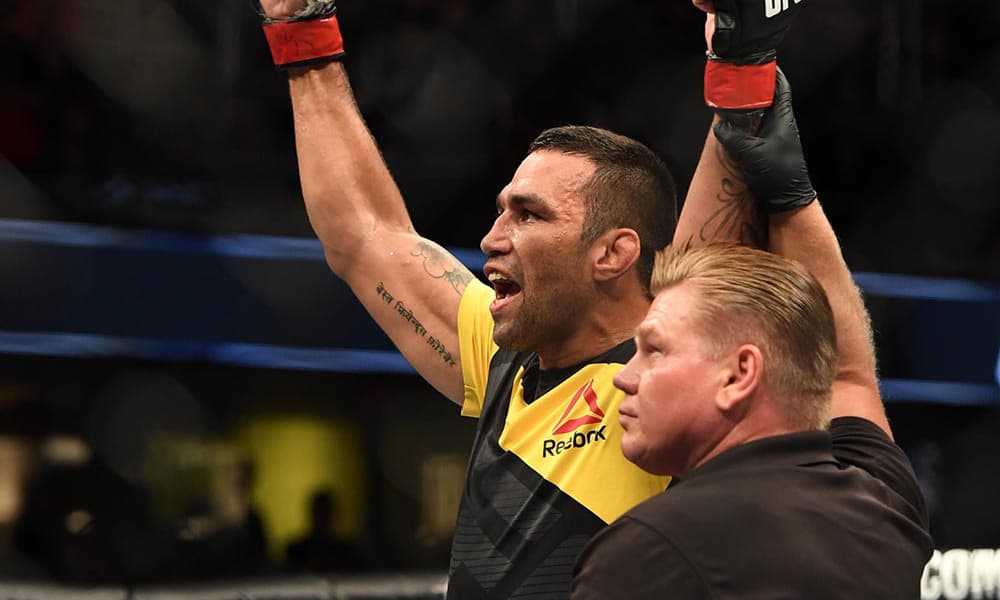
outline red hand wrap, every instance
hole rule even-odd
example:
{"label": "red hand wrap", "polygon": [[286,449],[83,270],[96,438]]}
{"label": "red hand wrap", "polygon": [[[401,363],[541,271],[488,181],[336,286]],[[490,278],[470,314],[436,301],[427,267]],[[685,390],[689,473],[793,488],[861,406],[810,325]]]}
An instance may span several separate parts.
{"label": "red hand wrap", "polygon": [[752,109],[768,107],[773,103],[776,81],[776,60],[760,65],[736,65],[732,63],[716,60],[709,60],[706,65],[704,81],[704,94],[707,105],[713,108],[730,109]]}
{"label": "red hand wrap", "polygon": [[263,28],[276,66],[286,66],[323,59],[334,60],[344,54],[344,45],[336,15],[327,18],[288,22],[277,22],[265,24]]}

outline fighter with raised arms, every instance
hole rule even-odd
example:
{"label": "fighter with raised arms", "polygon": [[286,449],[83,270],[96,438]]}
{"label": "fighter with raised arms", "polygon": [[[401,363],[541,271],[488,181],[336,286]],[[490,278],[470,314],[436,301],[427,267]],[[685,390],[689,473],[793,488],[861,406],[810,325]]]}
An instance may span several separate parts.
{"label": "fighter with raised arms", "polygon": [[[623,394],[613,386],[613,376],[634,352],[633,333],[649,306],[648,284],[656,251],[671,241],[677,220],[673,179],[662,161],[640,142],[597,128],[573,126],[545,130],[535,139],[513,177],[496,198],[497,217],[480,246],[488,257],[484,271],[493,288],[481,284],[450,254],[415,231],[402,198],[358,110],[343,64],[344,46],[332,0],[264,0],[265,30],[276,64],[288,73],[301,183],[308,214],[332,270],[345,281],[415,369],[443,395],[461,406],[462,414],[479,418],[453,544],[448,594],[450,598],[567,597],[574,558],[593,534],[632,506],[664,489],[669,479],[645,473],[621,456],[621,429],[614,416]],[[724,195],[718,152],[705,151],[695,176],[684,213],[701,217],[693,207]],[[747,202],[727,204],[725,235],[741,235]]]}

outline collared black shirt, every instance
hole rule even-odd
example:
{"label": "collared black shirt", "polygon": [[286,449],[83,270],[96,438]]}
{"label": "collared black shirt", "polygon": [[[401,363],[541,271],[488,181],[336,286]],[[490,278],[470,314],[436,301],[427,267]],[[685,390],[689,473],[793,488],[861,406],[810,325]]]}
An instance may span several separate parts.
{"label": "collared black shirt", "polygon": [[707,461],[663,493],[637,506],[596,536],[581,555],[576,568],[572,599],[616,598],[747,599],[918,599],[921,572],[932,551],[924,502],[905,454],[874,423],[854,417],[835,419],[829,432],[806,432],[772,437],[737,446]]}

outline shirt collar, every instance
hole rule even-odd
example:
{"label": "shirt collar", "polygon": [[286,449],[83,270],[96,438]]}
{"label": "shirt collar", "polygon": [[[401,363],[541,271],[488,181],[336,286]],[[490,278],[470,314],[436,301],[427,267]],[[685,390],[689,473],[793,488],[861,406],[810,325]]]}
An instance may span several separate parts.
{"label": "shirt collar", "polygon": [[685,481],[708,475],[739,469],[782,466],[802,466],[823,463],[838,464],[832,453],[832,443],[830,435],[827,431],[807,431],[766,437],[742,444],[726,450],[692,470],[687,476],[675,479],[673,486]]}

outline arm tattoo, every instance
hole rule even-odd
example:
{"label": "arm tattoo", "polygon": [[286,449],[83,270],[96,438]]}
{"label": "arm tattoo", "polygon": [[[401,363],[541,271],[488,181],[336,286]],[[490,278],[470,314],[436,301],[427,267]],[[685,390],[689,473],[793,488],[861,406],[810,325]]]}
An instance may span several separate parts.
{"label": "arm tattoo", "polygon": [[428,335],[428,331],[414,315],[413,311],[405,305],[403,300],[397,300],[385,287],[382,281],[379,281],[376,292],[380,299],[390,306],[394,306],[400,318],[404,320],[414,327],[415,334],[424,339],[429,346],[436,351],[444,362],[450,367],[454,367],[456,363],[451,353],[447,350],[443,344],[432,335]]}
{"label": "arm tattoo", "polygon": [[436,279],[444,279],[450,283],[457,293],[461,296],[469,282],[474,278],[471,272],[440,247],[425,240],[421,240],[411,252],[411,256],[418,257],[423,257],[423,268],[428,275]]}
{"label": "arm tattoo", "polygon": [[716,150],[718,160],[726,171],[721,180],[721,190],[717,196],[720,206],[700,228],[699,237],[702,242],[708,242],[719,239],[738,239],[741,244],[759,248],[766,247],[766,233],[765,222],[754,203],[754,199],[747,185],[743,180],[741,171],[720,145]]}

